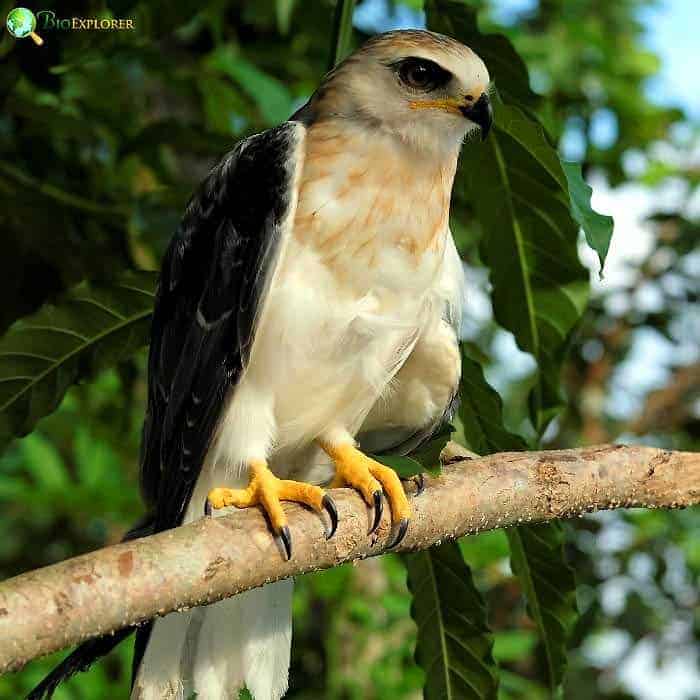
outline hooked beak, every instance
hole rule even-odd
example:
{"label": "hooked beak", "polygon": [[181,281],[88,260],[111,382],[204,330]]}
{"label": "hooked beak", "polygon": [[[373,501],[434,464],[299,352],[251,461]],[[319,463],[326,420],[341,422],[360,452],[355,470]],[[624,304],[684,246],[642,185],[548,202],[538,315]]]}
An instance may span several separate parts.
{"label": "hooked beak", "polygon": [[487,93],[483,93],[475,103],[471,105],[464,105],[460,107],[461,113],[468,119],[478,125],[481,129],[482,141],[485,140],[491,128],[493,121],[493,111],[491,103]]}

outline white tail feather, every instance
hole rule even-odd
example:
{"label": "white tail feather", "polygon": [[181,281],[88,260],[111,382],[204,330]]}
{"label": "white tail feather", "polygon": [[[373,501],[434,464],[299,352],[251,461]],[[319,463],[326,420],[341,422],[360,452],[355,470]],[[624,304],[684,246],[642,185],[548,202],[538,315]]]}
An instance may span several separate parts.
{"label": "white tail feather", "polygon": [[194,692],[198,700],[236,700],[240,689],[245,685],[256,700],[279,700],[287,690],[290,658],[292,625],[291,614],[293,582],[289,580],[268,585],[194,611],[174,613],[156,621],[131,696],[131,700],[186,700]]}
{"label": "white tail feather", "polygon": [[245,683],[255,700],[278,700],[287,692],[292,638],[292,603],[293,581],[290,579],[247,592],[239,596],[242,600],[243,622],[242,629],[246,630],[247,639],[243,645],[243,666]]}

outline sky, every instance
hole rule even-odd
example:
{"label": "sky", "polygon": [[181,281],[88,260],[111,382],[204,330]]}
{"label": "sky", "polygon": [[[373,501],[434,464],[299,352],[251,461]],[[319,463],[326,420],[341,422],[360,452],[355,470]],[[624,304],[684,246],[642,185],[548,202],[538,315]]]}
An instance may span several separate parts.
{"label": "sky", "polygon": [[662,0],[657,7],[648,9],[642,12],[641,19],[646,28],[646,41],[649,47],[663,58],[661,74],[649,82],[649,96],[663,104],[680,104],[691,116],[694,120],[700,120],[700,86],[698,78],[700,74],[700,56],[698,32],[700,21],[700,3],[696,0]]}

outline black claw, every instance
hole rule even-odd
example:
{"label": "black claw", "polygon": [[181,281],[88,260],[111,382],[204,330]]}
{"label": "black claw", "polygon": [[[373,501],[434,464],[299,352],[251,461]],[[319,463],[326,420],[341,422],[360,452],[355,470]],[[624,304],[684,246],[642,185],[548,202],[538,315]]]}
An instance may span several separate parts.
{"label": "black claw", "polygon": [[399,524],[398,532],[396,537],[394,541],[389,545],[388,545],[387,549],[392,549],[399,545],[402,542],[406,535],[409,523],[409,518],[402,518]]}
{"label": "black claw", "polygon": [[280,529],[279,536],[283,543],[286,555],[288,560],[290,560],[292,556],[292,542],[289,527],[286,525]]}
{"label": "black claw", "polygon": [[372,526],[369,530],[368,534],[374,533],[380,524],[383,512],[383,506],[382,493],[379,489],[373,493],[374,507],[374,518]]}
{"label": "black claw", "polygon": [[425,479],[424,474],[420,473],[416,475],[415,474],[414,479],[417,488],[415,496],[420,496],[424,492],[425,488]]}
{"label": "black claw", "polygon": [[327,511],[331,522],[331,526],[329,531],[327,534],[326,539],[330,539],[335,534],[338,523],[338,514],[336,506],[332,498],[327,494],[323,496],[322,503],[323,508]]}
{"label": "black claw", "polygon": [[206,497],[204,508],[204,513],[205,517],[212,517],[213,511],[212,505],[210,500]]}

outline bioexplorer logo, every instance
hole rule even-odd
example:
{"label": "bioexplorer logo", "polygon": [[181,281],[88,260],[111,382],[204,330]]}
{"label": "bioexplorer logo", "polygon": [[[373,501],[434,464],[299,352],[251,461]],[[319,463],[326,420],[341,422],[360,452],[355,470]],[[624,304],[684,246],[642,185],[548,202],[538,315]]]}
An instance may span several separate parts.
{"label": "bioexplorer logo", "polygon": [[134,30],[134,20],[130,18],[115,19],[117,18],[81,17],[60,18],[52,10],[40,10],[35,14],[27,8],[19,7],[10,11],[7,17],[6,25],[9,32],[12,36],[18,39],[29,37],[40,47],[45,41],[37,32],[37,27],[42,33],[57,30],[61,31],[74,30],[79,31],[88,30],[111,31]]}
{"label": "bioexplorer logo", "polygon": [[44,43],[42,38],[35,32],[37,21],[35,16],[32,11],[26,8],[19,7],[10,11],[7,17],[6,24],[9,33],[14,37],[20,39],[30,37],[39,47]]}

